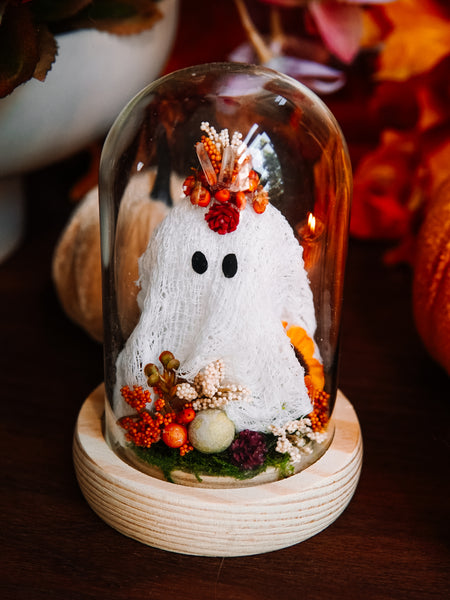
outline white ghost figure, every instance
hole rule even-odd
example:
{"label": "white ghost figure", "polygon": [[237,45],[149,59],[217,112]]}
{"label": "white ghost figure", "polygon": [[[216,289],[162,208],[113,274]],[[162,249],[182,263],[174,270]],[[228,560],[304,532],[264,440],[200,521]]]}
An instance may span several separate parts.
{"label": "white ghost figure", "polygon": [[[278,210],[269,204],[263,214],[258,214],[250,207],[241,212],[239,225],[235,231],[221,235],[211,230],[204,217],[208,209],[194,206],[187,199],[174,207],[151,237],[148,247],[139,260],[140,286],[138,301],[142,316],[118,357],[115,402],[116,416],[128,412],[120,395],[122,385],[147,385],[143,369],[148,362],[159,364],[158,358],[162,351],[170,350],[180,362],[179,374],[190,382],[207,364],[222,358],[225,364],[225,381],[230,384],[243,385],[250,389],[251,402],[232,401],[224,408],[238,431],[245,429],[267,431],[270,424],[279,426],[310,412],[312,408],[304,381],[304,370],[297,358],[282,321],[303,327],[310,336],[314,335],[316,324],[312,293],[303,264],[302,249],[286,219]],[[202,268],[193,269],[193,254]]]}

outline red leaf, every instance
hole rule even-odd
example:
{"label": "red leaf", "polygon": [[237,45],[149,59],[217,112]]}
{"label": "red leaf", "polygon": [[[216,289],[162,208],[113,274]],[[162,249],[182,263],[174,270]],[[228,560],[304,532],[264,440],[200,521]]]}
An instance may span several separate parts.
{"label": "red leaf", "polygon": [[354,181],[354,190],[350,230],[352,235],[359,238],[380,239],[401,239],[410,231],[412,212],[411,200],[415,192],[417,184],[414,180],[418,159],[416,141],[413,135],[401,135],[390,132],[385,132],[380,145],[371,153],[367,154],[356,169]]}

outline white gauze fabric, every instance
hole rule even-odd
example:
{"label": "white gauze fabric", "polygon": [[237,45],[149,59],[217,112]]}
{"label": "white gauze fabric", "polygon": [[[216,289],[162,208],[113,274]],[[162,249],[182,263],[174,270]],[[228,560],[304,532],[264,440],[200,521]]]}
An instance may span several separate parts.
{"label": "white gauze fabric", "polygon": [[[220,235],[209,228],[204,216],[208,209],[193,206],[188,200],[174,207],[155,232],[139,262],[140,273],[138,303],[142,313],[139,321],[118,358],[115,409],[117,417],[129,412],[120,394],[122,385],[141,385],[147,388],[143,367],[150,362],[157,364],[160,353],[169,349],[181,363],[179,374],[190,381],[208,364],[220,358],[225,361],[225,379],[226,383],[246,386],[251,392],[252,402],[230,401],[225,410],[238,431],[245,429],[266,431],[271,423],[280,426],[310,412],[312,408],[304,382],[304,371],[285,332],[282,321],[301,326],[312,338],[316,328],[312,293],[303,264],[302,249],[283,215],[269,204],[263,214],[258,214],[250,207],[240,213],[240,224],[234,232]],[[221,263],[227,254],[236,254],[238,268],[234,277],[225,277]],[[202,252],[208,261],[208,269],[202,274],[195,272],[192,266],[192,255],[198,251]]]}

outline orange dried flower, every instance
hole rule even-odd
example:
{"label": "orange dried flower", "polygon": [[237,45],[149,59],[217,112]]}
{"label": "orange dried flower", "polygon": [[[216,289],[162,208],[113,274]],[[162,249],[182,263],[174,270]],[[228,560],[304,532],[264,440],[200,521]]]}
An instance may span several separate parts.
{"label": "orange dried flower", "polygon": [[329,400],[330,396],[326,391],[321,390],[316,392],[314,396],[313,403],[313,411],[307,416],[311,421],[311,426],[314,432],[322,432],[324,431],[329,420]]}
{"label": "orange dried flower", "polygon": [[303,328],[297,326],[293,326],[288,328],[286,332],[296,350],[301,356],[305,365],[306,370],[305,377],[305,385],[307,386],[310,397],[313,398],[316,390],[322,390],[325,382],[324,377],[323,365],[313,356],[315,351],[314,343],[312,339]]}

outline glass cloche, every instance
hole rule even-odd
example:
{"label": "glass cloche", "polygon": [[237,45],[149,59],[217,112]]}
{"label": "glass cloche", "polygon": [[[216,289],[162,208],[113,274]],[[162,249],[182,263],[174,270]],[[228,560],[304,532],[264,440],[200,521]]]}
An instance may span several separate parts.
{"label": "glass cloche", "polygon": [[325,453],[333,437],[333,411],[337,390],[338,346],[351,191],[351,169],[343,135],[329,110],[309,89],[289,77],[261,67],[226,63],[196,66],[167,75],[147,87],[131,101],[118,118],[105,143],[100,170],[100,196],[103,285],[106,409],[105,430],[108,444],[125,461],[149,475],[182,484],[218,487],[253,485],[290,476],[308,467]]}

